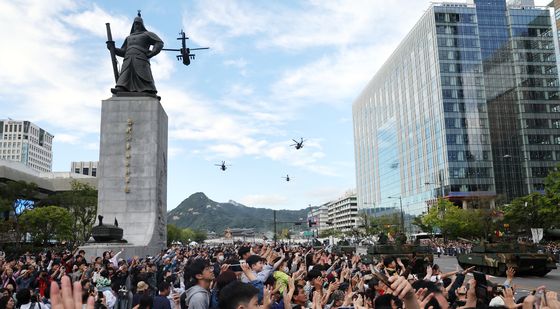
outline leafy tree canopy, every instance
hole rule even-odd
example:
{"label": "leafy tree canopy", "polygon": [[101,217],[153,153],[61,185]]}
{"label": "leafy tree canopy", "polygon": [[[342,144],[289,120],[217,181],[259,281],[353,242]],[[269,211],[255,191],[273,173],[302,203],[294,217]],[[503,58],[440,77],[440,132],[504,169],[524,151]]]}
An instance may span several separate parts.
{"label": "leafy tree canopy", "polygon": [[52,240],[62,241],[67,240],[71,237],[72,218],[69,212],[64,208],[56,206],[49,206],[45,207],[39,207],[24,211],[20,218],[20,221],[24,231],[30,234],[33,240],[40,243],[45,244]]}

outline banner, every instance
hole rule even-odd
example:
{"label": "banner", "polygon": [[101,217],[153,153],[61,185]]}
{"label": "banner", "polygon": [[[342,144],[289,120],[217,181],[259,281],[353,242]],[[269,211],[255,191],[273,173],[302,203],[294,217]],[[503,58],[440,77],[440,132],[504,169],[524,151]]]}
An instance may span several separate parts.
{"label": "banner", "polygon": [[531,228],[532,238],[534,243],[539,243],[541,239],[542,241],[543,235],[543,228]]}

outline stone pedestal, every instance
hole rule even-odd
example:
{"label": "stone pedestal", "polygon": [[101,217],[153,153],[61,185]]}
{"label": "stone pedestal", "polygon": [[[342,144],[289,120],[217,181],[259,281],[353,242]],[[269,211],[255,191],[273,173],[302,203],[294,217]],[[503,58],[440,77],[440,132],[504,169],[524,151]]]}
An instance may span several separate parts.
{"label": "stone pedestal", "polygon": [[103,251],[126,249],[123,257],[153,255],[166,247],[167,146],[168,135],[168,118],[158,99],[150,97],[113,97],[102,102],[100,149],[100,158],[97,174],[98,180],[98,215],[103,215],[107,223],[112,223],[116,217],[120,226],[124,231],[123,239],[127,240],[129,244],[103,243],[90,244],[83,247],[87,256],[100,256]]}

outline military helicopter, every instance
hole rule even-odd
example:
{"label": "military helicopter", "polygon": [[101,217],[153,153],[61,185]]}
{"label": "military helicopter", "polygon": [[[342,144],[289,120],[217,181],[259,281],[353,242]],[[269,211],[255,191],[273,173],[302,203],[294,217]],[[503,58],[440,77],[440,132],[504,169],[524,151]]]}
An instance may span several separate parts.
{"label": "military helicopter", "polygon": [[183,46],[179,49],[167,49],[165,48],[161,50],[168,51],[173,51],[180,52],[180,54],[176,56],[177,60],[180,61],[182,60],[183,64],[187,66],[190,64],[190,59],[194,60],[195,58],[195,54],[191,54],[190,52],[194,50],[200,50],[209,49],[209,47],[197,48],[187,48],[186,45],[186,41],[188,38],[185,34],[183,30],[181,30],[179,34],[181,37],[177,38],[177,40],[180,40]]}
{"label": "military helicopter", "polygon": [[290,181],[290,179],[289,175],[284,176],[286,177],[281,177],[284,179],[288,182]]}
{"label": "military helicopter", "polygon": [[230,165],[226,165],[226,162],[224,161],[223,160],[221,164],[215,164],[215,166],[218,166],[222,171],[226,171],[228,166],[232,166]]}
{"label": "military helicopter", "polygon": [[303,148],[304,145],[303,144],[305,140],[302,138],[301,137],[299,142],[294,139],[292,139],[294,142],[295,143],[289,146],[294,146],[296,150],[298,150],[302,148]]}

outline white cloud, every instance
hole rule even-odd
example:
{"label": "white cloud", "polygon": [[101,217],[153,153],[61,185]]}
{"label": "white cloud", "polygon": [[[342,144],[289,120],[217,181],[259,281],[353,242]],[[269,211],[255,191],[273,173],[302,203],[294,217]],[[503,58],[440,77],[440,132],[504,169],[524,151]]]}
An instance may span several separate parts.
{"label": "white cloud", "polygon": [[348,99],[356,97],[367,82],[373,77],[373,73],[382,65],[386,58],[394,49],[394,45],[386,45],[382,46],[371,46],[363,48],[342,51],[334,55],[327,55],[315,61],[298,68],[285,71],[283,75],[272,87],[273,96],[293,103],[296,99],[301,104],[309,104],[306,102],[316,102],[348,106],[352,102]]}
{"label": "white cloud", "polygon": [[279,195],[269,195],[256,194],[252,195],[248,195],[241,198],[240,203],[248,206],[255,207],[278,206],[285,205],[289,200],[287,197]]}
{"label": "white cloud", "polygon": [[185,153],[185,151],[183,148],[177,147],[173,147],[169,146],[168,149],[168,157],[170,158],[174,158]]}
{"label": "white cloud", "polygon": [[411,1],[399,0],[377,1],[364,0],[348,2],[343,0],[333,1],[313,1],[299,2],[299,7],[295,8],[276,3],[267,2],[266,6],[259,5],[252,1],[236,1],[218,2],[198,1],[194,12],[185,12],[183,23],[186,27],[201,44],[216,46],[217,51],[225,51],[240,37],[257,37],[257,46],[264,47],[279,47],[289,50],[303,50],[310,47],[325,46],[345,46],[370,40],[377,35],[386,33],[387,27],[391,27],[392,34],[403,25],[410,27],[410,19],[415,20],[429,5],[428,1]]}
{"label": "white cloud", "polygon": [[71,144],[75,145],[76,144],[80,141],[80,137],[76,135],[67,134],[63,133],[57,133],[59,134],[55,134],[56,141],[59,142],[64,143]]}
{"label": "white cloud", "polygon": [[352,189],[341,189],[340,187],[332,186],[325,186],[321,187],[316,187],[304,193],[306,197],[320,201],[319,203],[325,203],[336,199],[342,196],[347,192],[354,190]]}
{"label": "white cloud", "polygon": [[68,24],[86,31],[98,37],[107,39],[106,27],[101,26],[106,23],[110,23],[113,40],[118,40],[126,38],[130,32],[132,21],[129,17],[121,15],[112,15],[100,8],[94,3],[91,9],[75,13],[64,17],[64,19]]}
{"label": "white cloud", "polygon": [[227,66],[235,67],[235,68],[239,69],[239,74],[243,76],[247,76],[247,69],[246,71],[247,62],[245,59],[241,58],[233,60],[232,59],[224,61],[224,65]]}

